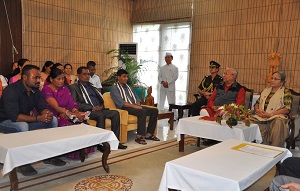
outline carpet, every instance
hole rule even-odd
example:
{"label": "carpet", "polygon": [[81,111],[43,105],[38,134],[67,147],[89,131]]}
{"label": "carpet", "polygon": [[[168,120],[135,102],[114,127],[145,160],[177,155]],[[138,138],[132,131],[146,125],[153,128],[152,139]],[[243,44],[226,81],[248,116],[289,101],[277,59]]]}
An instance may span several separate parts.
{"label": "carpet", "polygon": [[[200,150],[196,145],[196,138],[192,137],[187,137],[185,140],[185,152],[178,152],[178,143],[175,138],[167,141],[153,142],[148,145],[126,150],[113,151],[109,156],[108,162],[110,169],[110,173],[108,174],[103,170],[101,163],[101,153],[97,151],[89,156],[84,163],[65,159],[68,165],[61,167],[55,167],[51,165],[47,165],[40,162],[33,165],[39,173],[37,175],[30,177],[23,177],[18,173],[20,182],[19,186],[20,190],[29,191],[42,191],[46,190],[51,191],[112,191],[116,190],[125,191],[157,191],[160,183],[164,168],[166,162]],[[266,175],[256,183],[246,190],[251,191],[264,190],[269,184],[275,172],[273,169]],[[0,179],[0,190],[7,191],[9,190],[8,176]]]}

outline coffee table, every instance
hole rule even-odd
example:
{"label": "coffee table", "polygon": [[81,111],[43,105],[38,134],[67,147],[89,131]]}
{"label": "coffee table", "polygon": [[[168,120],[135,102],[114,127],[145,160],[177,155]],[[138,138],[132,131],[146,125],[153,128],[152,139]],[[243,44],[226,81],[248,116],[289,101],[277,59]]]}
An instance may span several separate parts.
{"label": "coffee table", "polygon": [[170,128],[170,130],[173,130],[174,122],[174,112],[169,112],[161,110],[159,110],[158,116],[158,120],[163,119],[169,118]]}
{"label": "coffee table", "polygon": [[191,105],[191,103],[177,103],[173,104],[169,104],[169,111],[172,111],[172,109],[178,109],[178,120],[182,118],[183,116],[183,110],[188,109],[188,116],[192,115],[191,114],[191,109],[190,111]]}
{"label": "coffee table", "polygon": [[237,139],[250,142],[256,140],[257,144],[262,142],[262,138],[258,124],[251,124],[250,127],[243,125],[234,126],[232,129],[226,125],[221,125],[214,121],[199,120],[199,116],[194,117],[184,118],[179,121],[176,130],[175,134],[177,134],[177,141],[179,141],[179,151],[182,152],[184,151],[184,136],[185,134],[219,141],[223,141],[229,139]]}
{"label": "coffee table", "polygon": [[81,161],[85,161],[84,154],[84,148],[102,143],[104,146],[104,151],[102,157],[102,164],[105,171],[109,173],[109,167],[107,164],[107,159],[111,149],[117,151],[119,142],[113,132],[84,124],[80,124],[78,125],[68,126],[24,132],[1,135],[0,142],[0,162],[4,164],[2,172],[2,175],[9,173],[11,190],[18,190],[18,180],[16,171],[16,167],[32,163],[78,150],[81,150]]}
{"label": "coffee table", "polygon": [[[241,191],[247,188],[269,171],[274,165],[288,157],[292,157],[292,153],[288,150],[284,148],[275,147],[247,142],[233,139],[230,139],[210,147],[171,161],[166,162],[159,189],[159,191],[176,190],[204,190]],[[243,143],[258,146],[262,146],[268,149],[275,149],[283,152],[274,158],[252,154],[232,149],[234,147]]]}

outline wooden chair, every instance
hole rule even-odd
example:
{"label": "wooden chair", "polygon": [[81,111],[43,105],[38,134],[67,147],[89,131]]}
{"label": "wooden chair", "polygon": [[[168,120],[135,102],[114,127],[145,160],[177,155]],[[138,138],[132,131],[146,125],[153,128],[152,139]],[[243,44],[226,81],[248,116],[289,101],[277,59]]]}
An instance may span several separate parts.
{"label": "wooden chair", "polygon": [[290,118],[289,125],[289,135],[287,139],[286,140],[286,148],[290,150],[290,146],[293,149],[295,149],[295,142],[300,140],[299,130],[300,128],[300,116],[299,118],[300,110],[300,93],[296,92],[292,89],[290,89],[293,98],[291,111],[289,115],[289,120]]}
{"label": "wooden chair", "polygon": [[251,110],[253,96],[254,90],[252,89],[246,88],[248,87],[243,86],[244,89],[246,93],[244,105],[245,110]]}

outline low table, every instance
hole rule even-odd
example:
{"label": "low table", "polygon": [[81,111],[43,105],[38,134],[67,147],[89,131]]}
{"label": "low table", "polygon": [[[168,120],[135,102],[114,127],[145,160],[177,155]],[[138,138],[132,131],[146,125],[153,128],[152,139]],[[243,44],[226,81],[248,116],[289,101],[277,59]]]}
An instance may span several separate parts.
{"label": "low table", "polygon": [[169,104],[169,111],[172,111],[172,109],[178,109],[178,120],[182,118],[183,116],[183,110],[188,109],[188,118],[191,114],[191,105],[193,104],[189,103],[177,103],[173,104]]}
{"label": "low table", "polygon": [[252,141],[256,140],[257,144],[262,142],[262,138],[258,124],[251,124],[250,127],[243,125],[234,126],[232,129],[226,125],[221,125],[214,121],[199,120],[199,116],[194,117],[184,118],[179,121],[176,130],[175,134],[177,134],[177,141],[179,141],[179,151],[182,152],[184,151],[184,136],[185,134],[219,141],[223,141],[229,139],[238,139],[244,141],[252,142]]}
{"label": "low table", "polygon": [[107,159],[111,149],[117,151],[119,142],[113,132],[84,124],[80,124],[78,125],[68,126],[24,132],[1,135],[0,144],[0,162],[4,164],[2,172],[2,175],[9,173],[11,190],[18,190],[18,180],[16,171],[16,167],[32,163],[81,149],[81,161],[84,162],[84,148],[103,143],[104,147],[104,152],[102,156],[102,164],[105,171],[109,173],[109,167],[107,164]]}
{"label": "low table", "polygon": [[[231,139],[180,158],[167,162],[163,173],[159,189],[159,191],[176,190],[201,190],[206,191],[206,190],[239,191],[244,190],[247,188],[269,171],[272,167],[280,161],[292,156],[292,153],[288,150],[284,148],[275,147],[246,142],[238,140]],[[250,145],[261,146],[265,147],[267,149],[275,149],[283,152],[274,158],[252,154],[232,149],[234,147],[243,143],[246,143]]]}
{"label": "low table", "polygon": [[161,110],[159,110],[158,116],[158,120],[163,119],[169,118],[170,128],[170,130],[173,130],[174,122],[174,112],[168,112]]}

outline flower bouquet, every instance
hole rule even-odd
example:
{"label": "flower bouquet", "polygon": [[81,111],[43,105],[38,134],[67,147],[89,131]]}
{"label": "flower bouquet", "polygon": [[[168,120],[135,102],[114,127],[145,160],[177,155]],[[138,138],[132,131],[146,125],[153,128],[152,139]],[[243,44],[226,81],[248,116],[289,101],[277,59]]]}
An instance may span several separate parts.
{"label": "flower bouquet", "polygon": [[250,110],[245,110],[243,105],[230,104],[226,104],[218,108],[218,111],[216,115],[216,123],[217,121],[220,125],[222,120],[226,120],[226,124],[231,128],[233,127],[231,126],[236,126],[238,122],[243,122],[246,126],[250,126],[250,121],[249,117],[251,112]]}

